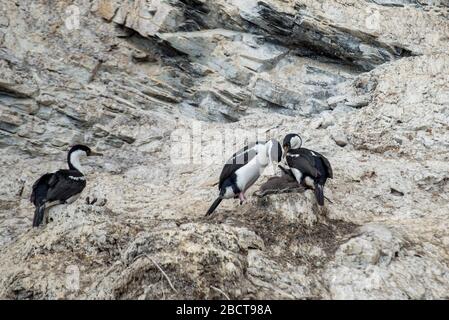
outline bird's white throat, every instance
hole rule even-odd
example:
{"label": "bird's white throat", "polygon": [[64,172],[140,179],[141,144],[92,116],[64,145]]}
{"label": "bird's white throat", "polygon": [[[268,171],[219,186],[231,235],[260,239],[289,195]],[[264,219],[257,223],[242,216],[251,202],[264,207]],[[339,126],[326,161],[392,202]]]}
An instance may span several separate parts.
{"label": "bird's white throat", "polygon": [[259,164],[263,170],[271,161],[270,157],[271,147],[272,147],[271,142],[269,142],[263,145],[258,145],[257,148],[258,148],[256,157]]}
{"label": "bird's white throat", "polygon": [[85,151],[81,150],[76,150],[70,154],[70,158],[69,160],[71,165],[77,170],[82,173],[83,173],[83,167],[81,166],[80,159],[81,156],[86,156],[86,155]]}

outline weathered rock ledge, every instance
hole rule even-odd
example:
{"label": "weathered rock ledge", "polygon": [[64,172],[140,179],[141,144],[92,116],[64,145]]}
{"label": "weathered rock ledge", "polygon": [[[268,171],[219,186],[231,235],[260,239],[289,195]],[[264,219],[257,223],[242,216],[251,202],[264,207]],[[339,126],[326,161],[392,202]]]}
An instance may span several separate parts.
{"label": "weathered rock ledge", "polygon": [[[172,299],[176,298],[213,299],[449,299],[449,5],[448,1],[380,0],[270,0],[259,1],[237,0],[59,1],[55,2],[17,0],[4,2],[0,12],[0,287],[0,298],[15,299]],[[319,209],[310,190],[252,197],[243,207],[232,201],[225,201],[210,219],[203,216],[217,192],[214,185],[229,151],[213,162],[192,161],[187,167],[172,162],[173,133],[177,131],[192,135],[200,125],[204,133],[199,144],[206,149],[221,141],[212,133],[241,135],[262,130],[270,138],[281,139],[288,132],[301,132],[305,146],[323,153],[332,162],[335,178],[326,185],[326,195],[331,201]],[[74,143],[85,143],[106,154],[103,159],[85,162],[88,185],[78,202],[52,211],[53,222],[42,228],[31,230],[33,209],[28,200],[32,183],[42,174],[65,167],[66,149]],[[260,178],[254,192],[277,170]],[[100,199],[94,206],[86,204],[85,197]],[[232,151],[241,147],[241,141],[230,141]]]}

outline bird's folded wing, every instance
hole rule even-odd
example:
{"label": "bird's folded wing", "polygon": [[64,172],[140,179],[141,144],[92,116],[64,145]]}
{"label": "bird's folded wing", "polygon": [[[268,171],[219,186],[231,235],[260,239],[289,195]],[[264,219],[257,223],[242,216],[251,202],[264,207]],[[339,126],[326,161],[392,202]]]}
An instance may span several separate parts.
{"label": "bird's folded wing", "polygon": [[55,200],[66,200],[82,191],[86,185],[86,181],[82,174],[75,172],[65,171],[61,170],[54,174],[50,181],[50,187],[48,191],[47,199],[50,201]]}
{"label": "bird's folded wing", "polygon": [[36,191],[39,185],[44,184],[48,184],[49,181],[53,175],[53,173],[46,173],[37,180],[35,182],[32,187],[32,192],[30,198],[31,203],[35,203],[36,197]]}
{"label": "bird's folded wing", "polygon": [[58,184],[60,175],[58,170],[58,172],[57,172],[52,175],[51,176],[49,180],[48,181],[48,185],[51,189],[52,188]]}
{"label": "bird's folded wing", "polygon": [[260,150],[260,147],[263,146],[264,142],[256,142],[249,144],[235,153],[233,155],[226,163],[221,173],[219,181],[219,189],[220,189],[224,181],[229,178],[232,174],[249,162],[257,155]]}
{"label": "bird's folded wing", "polygon": [[249,162],[253,158],[254,158],[264,145],[266,142],[257,141],[249,144],[244,147],[232,155],[232,156],[227,162],[227,164],[245,164]]}
{"label": "bird's folded wing", "polygon": [[327,170],[328,176],[329,178],[333,179],[333,171],[329,161],[327,158],[321,155],[321,158]]}
{"label": "bird's folded wing", "polygon": [[296,157],[288,157],[287,162],[288,160],[288,163],[291,168],[295,168],[299,170],[304,174],[315,178],[319,176],[318,170],[316,168],[315,169],[313,156],[307,154],[303,154],[303,155]]}

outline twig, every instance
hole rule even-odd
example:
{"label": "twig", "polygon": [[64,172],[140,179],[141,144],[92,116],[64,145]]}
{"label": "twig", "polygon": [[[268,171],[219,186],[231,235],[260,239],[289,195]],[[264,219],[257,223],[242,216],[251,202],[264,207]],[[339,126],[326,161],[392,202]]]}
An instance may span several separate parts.
{"label": "twig", "polygon": [[231,300],[227,294],[225,292],[218,288],[211,285],[210,287],[215,290],[222,294],[223,295],[224,295],[227,300]]}
{"label": "twig", "polygon": [[332,202],[328,197],[324,196],[324,198],[330,202],[332,204],[333,204],[333,200]]}
{"label": "twig", "polygon": [[173,285],[169,277],[168,276],[156,261],[149,256],[147,255],[144,256],[151,261],[152,261],[155,266],[159,269],[164,276],[175,293],[177,293],[178,292]]}
{"label": "twig", "polygon": [[173,285],[169,277],[168,276],[156,261],[146,254],[142,254],[133,259],[133,263],[139,259],[139,258],[144,257],[150,260],[161,272],[168,282],[170,286],[176,294],[178,292]]}

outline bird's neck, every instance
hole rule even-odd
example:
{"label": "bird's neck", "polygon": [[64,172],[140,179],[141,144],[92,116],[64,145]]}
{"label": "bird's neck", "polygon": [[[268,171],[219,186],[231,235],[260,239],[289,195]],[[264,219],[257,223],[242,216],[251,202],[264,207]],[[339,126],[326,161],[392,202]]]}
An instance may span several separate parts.
{"label": "bird's neck", "polygon": [[288,153],[293,154],[297,154],[301,152],[299,151],[303,148],[298,148],[296,149],[290,149],[289,148]]}
{"label": "bird's neck", "polygon": [[76,170],[80,172],[81,173],[83,173],[83,167],[81,166],[80,159],[81,156],[84,152],[80,150],[78,150],[73,152],[68,155],[68,165],[70,170]]}
{"label": "bird's neck", "polygon": [[257,155],[258,162],[262,167],[266,167],[269,163],[269,158],[267,152],[267,151],[264,147]]}

